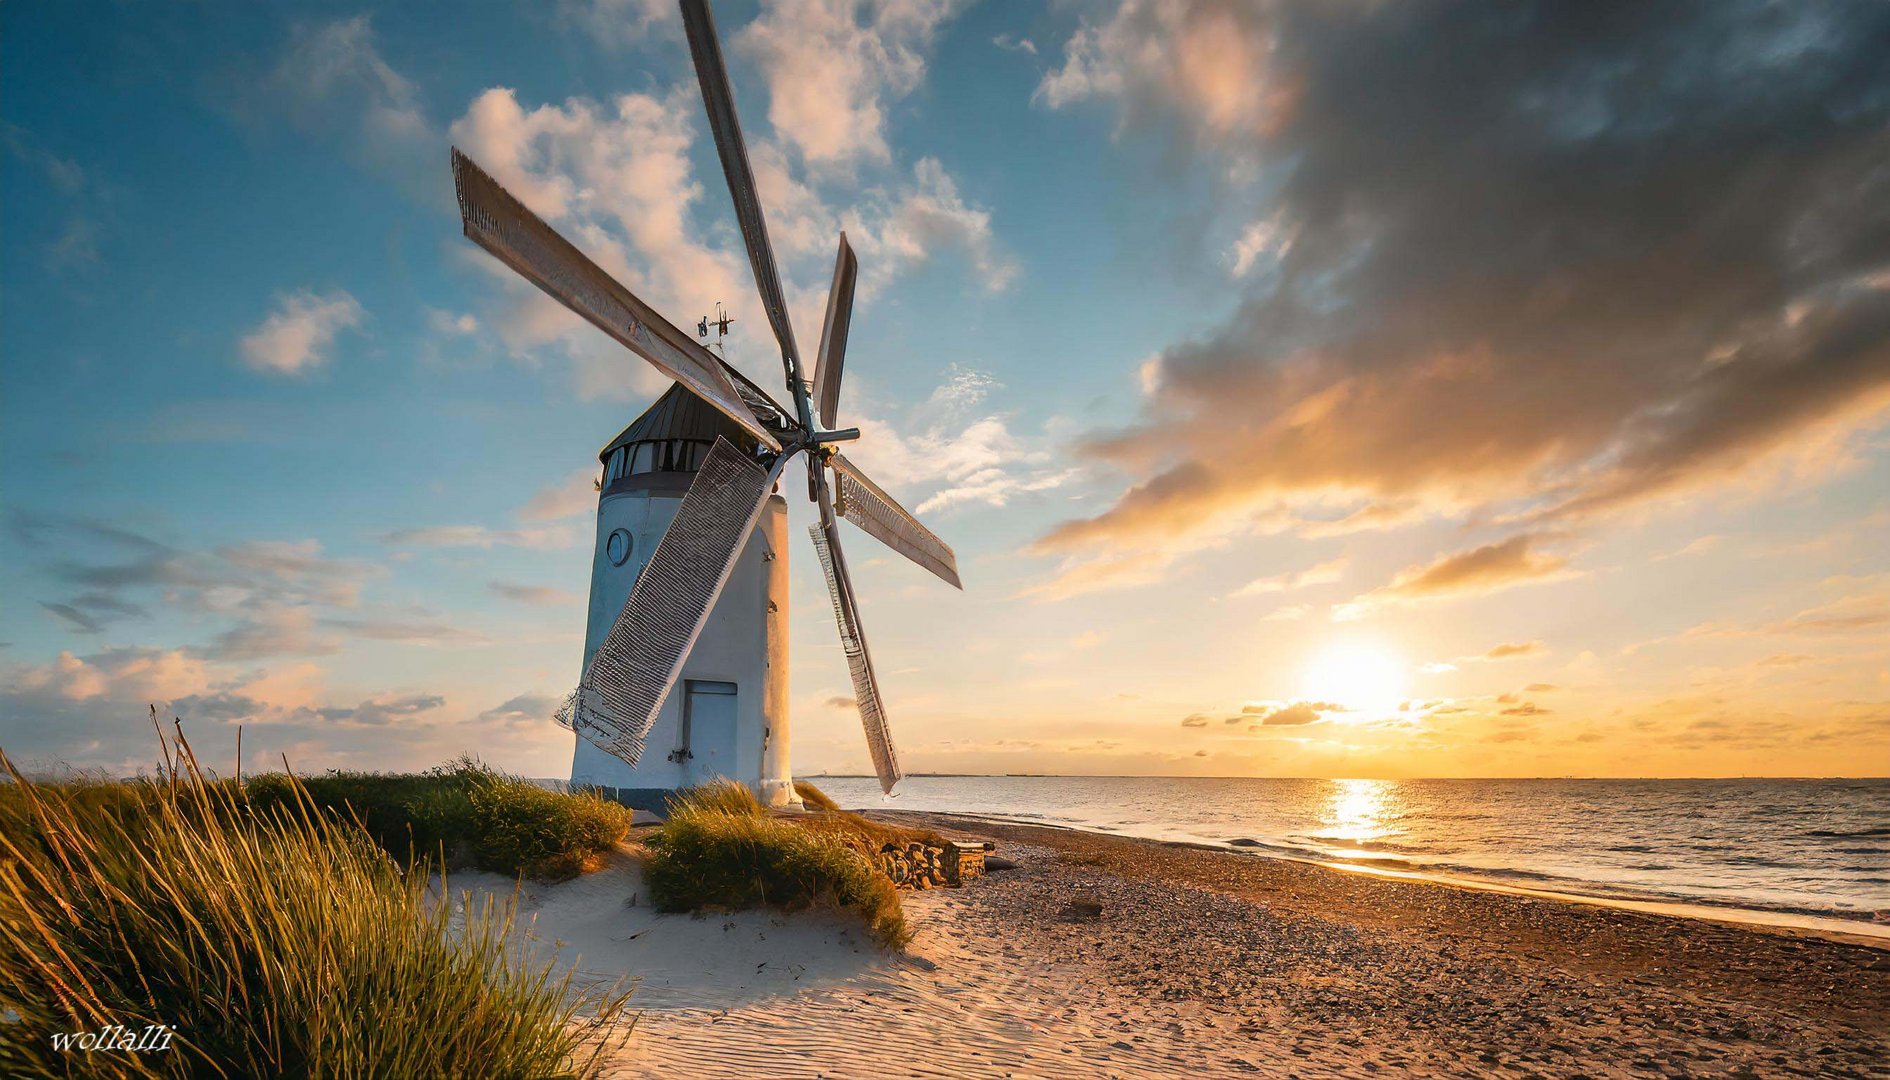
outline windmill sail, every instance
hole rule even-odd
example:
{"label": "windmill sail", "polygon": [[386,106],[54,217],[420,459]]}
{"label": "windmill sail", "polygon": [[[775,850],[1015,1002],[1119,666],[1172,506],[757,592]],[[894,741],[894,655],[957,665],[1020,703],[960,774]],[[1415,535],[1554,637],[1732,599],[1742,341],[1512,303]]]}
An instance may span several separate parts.
{"label": "windmill sail", "polygon": [[773,469],[766,471],[720,436],[682,499],[675,517],[637,581],[602,645],[592,658],[578,690],[557,716],[560,723],[633,766],[639,760],[647,735],[725,585],[746,540],[752,532],[787,455],[777,459]]}
{"label": "windmill sail", "polygon": [[734,420],[767,447],[779,451],[780,443],[758,420],[727,378],[718,358],[660,316],[523,205],[468,157],[454,149],[451,157],[465,234],[522,276]]}
{"label": "windmill sail", "polygon": [[705,0],[681,0],[681,12],[716,146],[732,197],[760,295],[784,358],[791,358],[798,364],[799,355],[789,320],[788,309],[758,196],[712,14]]}
{"label": "windmill sail", "polygon": [[883,791],[889,794],[903,775],[897,760],[876,679],[854,601],[852,587],[832,517],[825,513],[825,483],[818,485],[823,503],[823,522],[809,527],[833,603],[843,650],[846,657],[870,755]]}
{"label": "windmill sail", "polygon": [[813,394],[817,418],[822,427],[832,429],[836,421],[839,391],[855,290],[858,263],[843,231],[830,289],[813,380]]}
{"label": "windmill sail", "polygon": [[839,513],[875,538],[955,587],[962,589],[952,549],[847,459],[835,452],[828,461],[835,471]]}

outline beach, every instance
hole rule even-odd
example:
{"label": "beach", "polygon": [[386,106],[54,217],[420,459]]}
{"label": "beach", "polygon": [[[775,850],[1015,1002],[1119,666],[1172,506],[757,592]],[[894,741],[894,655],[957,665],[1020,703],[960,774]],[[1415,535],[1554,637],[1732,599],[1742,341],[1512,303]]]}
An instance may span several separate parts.
{"label": "beach", "polygon": [[[563,885],[523,887],[520,912],[535,939],[578,967],[580,982],[636,978],[632,1006],[639,1016],[603,1074],[616,1077],[1211,1076],[1511,1075],[1516,1076],[1888,1076],[1890,1065],[1890,942],[1872,938],[1755,927],[1330,869],[1306,863],[1096,833],[878,810],[872,816],[990,840],[1013,865],[963,887],[905,894],[917,936],[903,953],[883,953],[839,915],[744,912],[702,917],[654,915],[640,899],[634,842],[605,870]],[[511,882],[476,874],[454,880],[453,888],[510,895]]]}

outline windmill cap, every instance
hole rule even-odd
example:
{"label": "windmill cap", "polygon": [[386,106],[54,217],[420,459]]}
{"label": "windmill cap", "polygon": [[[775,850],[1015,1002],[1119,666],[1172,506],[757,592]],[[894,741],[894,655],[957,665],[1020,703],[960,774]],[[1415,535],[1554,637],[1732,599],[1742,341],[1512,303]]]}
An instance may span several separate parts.
{"label": "windmill cap", "polygon": [[670,440],[698,441],[712,443],[718,436],[728,439],[734,446],[750,454],[759,449],[759,443],[738,424],[681,385],[676,383],[598,453],[602,462],[617,448],[636,443]]}

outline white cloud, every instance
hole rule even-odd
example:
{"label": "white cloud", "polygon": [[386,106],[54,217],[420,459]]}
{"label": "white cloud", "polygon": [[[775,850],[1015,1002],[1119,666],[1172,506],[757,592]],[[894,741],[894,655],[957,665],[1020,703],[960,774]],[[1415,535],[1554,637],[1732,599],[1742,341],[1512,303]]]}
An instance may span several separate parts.
{"label": "white cloud", "polygon": [[282,104],[297,127],[344,142],[353,157],[398,181],[409,193],[426,201],[443,201],[449,196],[439,174],[442,151],[438,132],[426,120],[415,84],[390,66],[377,49],[370,17],[363,15],[318,26],[298,27],[286,52],[264,84],[269,98]]}
{"label": "white cloud", "polygon": [[1235,597],[1241,597],[1296,590],[1316,585],[1333,583],[1341,579],[1347,560],[1343,557],[1318,564],[1301,571],[1261,578],[1250,582],[1231,594]]}
{"label": "white cloud", "polygon": [[861,255],[863,273],[878,272],[889,275],[927,260],[942,249],[958,249],[967,256],[988,291],[1001,291],[1015,279],[1020,267],[998,246],[992,229],[990,211],[964,202],[952,177],[938,160],[927,156],[914,165],[912,186],[902,189],[889,204],[865,207],[848,231]]}
{"label": "white cloud", "polygon": [[[723,299],[745,318],[753,290],[741,259],[703,241],[689,214],[705,190],[694,176],[690,155],[699,103],[692,87],[680,87],[661,98],[641,93],[620,95],[608,104],[581,98],[525,110],[512,89],[494,88],[479,95],[450,129],[453,141],[535,212],[553,224],[596,263],[673,321],[687,322],[686,314]],[[556,345],[571,359],[581,397],[627,399],[659,391],[667,381],[556,302],[480,252],[467,253],[507,288],[511,301],[492,318],[494,329],[516,357],[529,359],[536,349]]]}
{"label": "white cloud", "polygon": [[428,308],[427,312],[429,328],[439,334],[454,336],[469,336],[478,332],[479,326],[477,318],[469,313],[457,313],[447,310]]}
{"label": "white cloud", "polygon": [[853,0],[765,0],[762,15],[734,36],[735,49],[758,61],[769,90],[768,120],[809,164],[847,166],[858,160],[888,162],[891,156],[885,134],[888,108],[920,86],[925,72],[925,52],[939,27],[961,6],[954,0],[899,0],[868,6],[866,23],[859,22],[860,6]]}
{"label": "white cloud", "polygon": [[1289,108],[1293,89],[1272,77],[1274,37],[1268,22],[1273,10],[1266,5],[1169,3],[1162,0],[1125,0],[1103,24],[1083,23],[1066,45],[1063,65],[1044,74],[1034,98],[1055,109],[1094,97],[1122,98],[1131,114],[1154,95],[1178,103],[1208,132],[1222,133],[1266,128]]}
{"label": "white cloud", "polygon": [[240,347],[246,363],[254,370],[299,376],[327,362],[329,348],[338,332],[359,326],[365,316],[363,309],[349,293],[338,288],[321,295],[305,289],[278,297],[276,307],[257,329],[242,339]]}
{"label": "white cloud", "polygon": [[931,492],[911,509],[922,515],[968,504],[1003,506],[1021,495],[1054,489],[1073,479],[1074,471],[1053,466],[1046,439],[1023,437],[1012,431],[1008,415],[979,411],[988,393],[1002,387],[987,373],[954,365],[926,402],[907,411],[914,426],[906,431],[892,421],[864,416],[856,421],[863,439],[847,452],[882,483],[902,488],[928,488]]}
{"label": "white cloud", "polygon": [[622,49],[645,40],[658,30],[678,21],[678,5],[672,0],[558,0],[558,16],[563,22],[576,27],[599,44],[611,49]]}
{"label": "white cloud", "polygon": [[1028,38],[1016,36],[1007,32],[997,35],[992,39],[992,43],[999,48],[1006,51],[1020,52],[1033,56],[1037,55],[1038,50],[1033,41]]}

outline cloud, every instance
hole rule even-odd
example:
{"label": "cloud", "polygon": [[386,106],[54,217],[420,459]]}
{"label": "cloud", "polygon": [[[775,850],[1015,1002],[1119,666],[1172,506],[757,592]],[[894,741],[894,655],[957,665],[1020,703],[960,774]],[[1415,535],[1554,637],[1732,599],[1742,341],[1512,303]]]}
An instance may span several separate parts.
{"label": "cloud", "polygon": [[1321,722],[1328,713],[1344,711],[1342,707],[1332,703],[1300,701],[1288,704],[1271,704],[1243,710],[1248,715],[1234,719],[1256,720],[1261,727],[1286,726],[1303,726]]}
{"label": "cloud", "polygon": [[1203,727],[1207,726],[1211,718],[1204,714],[1197,713],[1185,717],[1181,722],[1181,726],[1186,727]]}
{"label": "cloud", "polygon": [[365,700],[353,707],[325,707],[309,710],[308,714],[325,721],[365,726],[383,726],[400,721],[409,721],[425,713],[437,710],[445,704],[444,697],[433,694],[409,694],[405,695],[383,695]]}
{"label": "cloud", "polygon": [[424,646],[478,644],[490,641],[485,635],[446,623],[435,621],[362,618],[329,618],[322,621],[324,625],[342,630],[354,636],[379,641],[385,641]]}
{"label": "cloud", "polygon": [[851,710],[857,707],[856,699],[850,696],[836,695],[826,699],[824,703],[830,708],[845,710]]}
{"label": "cloud", "polygon": [[1000,248],[992,228],[990,211],[966,202],[946,169],[936,158],[926,157],[915,163],[912,184],[901,189],[890,203],[876,204],[869,201],[858,213],[859,226],[847,230],[869,274],[890,274],[929,260],[942,250],[957,250],[968,259],[986,291],[999,292],[1013,283],[1021,269],[1016,260]]}
{"label": "cloud", "polygon": [[1546,646],[1540,641],[1531,641],[1512,643],[1502,643],[1492,647],[1480,656],[1472,659],[1479,659],[1493,661],[1539,655],[1547,651]]}
{"label": "cloud", "polygon": [[495,581],[487,583],[489,591],[509,601],[538,606],[568,606],[582,603],[584,598],[570,591],[542,586],[534,586]]}
{"label": "cloud", "polygon": [[596,510],[599,494],[597,486],[600,471],[597,467],[586,465],[567,475],[564,480],[540,490],[517,512],[517,517],[524,522],[555,521],[590,514]]}
{"label": "cloud", "polygon": [[69,628],[84,634],[96,634],[102,631],[103,626],[101,622],[72,605],[60,603],[41,601],[39,606]]}
{"label": "cloud", "polygon": [[[701,105],[693,83],[660,95],[628,92],[603,103],[581,97],[526,110],[512,88],[491,88],[478,95],[449,129],[451,139],[531,209],[559,229],[594,261],[652,306],[673,316],[728,299],[740,319],[748,317],[752,290],[745,265],[730,252],[704,243],[690,213],[705,191],[694,175],[690,152]],[[491,324],[514,357],[529,362],[545,347],[555,347],[570,361],[580,397],[626,400],[663,390],[668,381],[554,300],[480,252],[464,254],[504,290],[506,300],[492,306]]]}
{"label": "cloud", "polygon": [[733,49],[757,62],[769,91],[768,119],[773,128],[810,164],[846,166],[857,160],[885,162],[892,156],[886,140],[887,109],[921,85],[925,71],[925,53],[940,26],[962,6],[955,0],[911,0],[865,7],[866,22],[860,22],[861,7],[853,0],[817,0],[791,3],[767,0],[759,17],[733,35]]}
{"label": "cloud", "polygon": [[992,44],[1005,51],[1019,52],[1034,56],[1039,52],[1032,39],[1014,35],[1007,32],[995,36],[992,40]]}
{"label": "cloud", "polygon": [[1873,60],[1890,30],[1890,12],[1869,6],[1775,8],[1758,2],[1647,9],[1616,20],[1485,7],[1129,2],[1080,26],[1037,92],[1046,108],[1106,103],[1126,127],[1157,129],[1174,139],[1173,164],[1212,179],[1217,204],[1253,250],[1239,308],[1222,324],[1161,350],[1139,420],[1083,440],[1082,455],[1126,471],[1132,482],[1103,513],[1053,529],[1040,545],[1049,553],[1148,546],[1150,537],[1238,531],[1258,516],[1334,506],[1570,525],[1775,477],[1817,478],[1849,459],[1859,431],[1883,424],[1890,398],[1890,173],[1875,167],[1890,151],[1890,72]]}
{"label": "cloud", "polygon": [[257,612],[241,618],[230,628],[216,635],[208,645],[192,650],[193,654],[209,659],[225,661],[239,661],[285,656],[306,656],[331,654],[339,650],[340,642],[334,635],[321,633],[317,628],[315,615],[305,607],[278,607]]}
{"label": "cloud", "polygon": [[354,160],[392,179],[419,201],[444,205],[448,196],[438,174],[444,150],[439,132],[426,119],[416,84],[393,68],[379,52],[370,17],[363,15],[324,24],[297,26],[277,66],[257,85],[244,87],[247,93],[259,93],[259,101],[237,101],[233,107],[260,127],[273,119],[259,110],[282,114],[302,132],[340,143]]}
{"label": "cloud", "polygon": [[487,549],[502,546],[547,550],[575,547],[581,539],[575,528],[564,526],[512,529],[502,529],[470,524],[419,527],[392,531],[380,537],[388,544],[447,548],[464,547]]}
{"label": "cloud", "polygon": [[[660,29],[667,30],[680,23],[677,4],[667,0],[559,0],[556,10],[560,20],[578,29],[606,48],[619,50],[645,41]],[[680,43],[680,34],[668,34],[677,39]]]}
{"label": "cloud", "polygon": [[1321,563],[1301,571],[1278,575],[1254,580],[1234,591],[1231,596],[1240,597],[1292,591],[1311,586],[1336,582],[1341,579],[1347,560],[1343,557]]}
{"label": "cloud", "polygon": [[1342,606],[1337,614],[1341,618],[1362,616],[1375,608],[1390,604],[1415,602],[1443,597],[1489,593],[1524,583],[1538,583],[1572,577],[1566,558],[1539,551],[1543,536],[1525,533],[1473,549],[1445,555],[1430,563],[1402,570],[1391,582]]}
{"label": "cloud", "polygon": [[480,722],[529,727],[552,723],[551,718],[562,703],[559,699],[547,695],[527,693],[516,696],[493,708],[480,713],[477,718]]}
{"label": "cloud", "polygon": [[988,408],[986,398],[1003,387],[989,373],[953,364],[925,401],[903,409],[898,420],[873,416],[870,403],[849,420],[861,428],[864,437],[847,454],[889,489],[930,492],[911,505],[915,514],[930,514],[970,506],[1000,507],[1056,489],[1073,478],[1073,471],[1057,465],[1047,436],[1020,434],[1012,429],[1011,415]]}
{"label": "cloud", "polygon": [[1560,689],[1555,684],[1541,683],[1529,683],[1523,688],[1525,692],[1538,693],[1552,692]]}
{"label": "cloud", "polygon": [[357,328],[365,318],[364,311],[351,295],[339,288],[320,295],[306,289],[277,297],[276,307],[257,329],[242,339],[240,347],[245,362],[254,370],[285,375],[302,375],[327,363],[329,348],[339,331]]}

